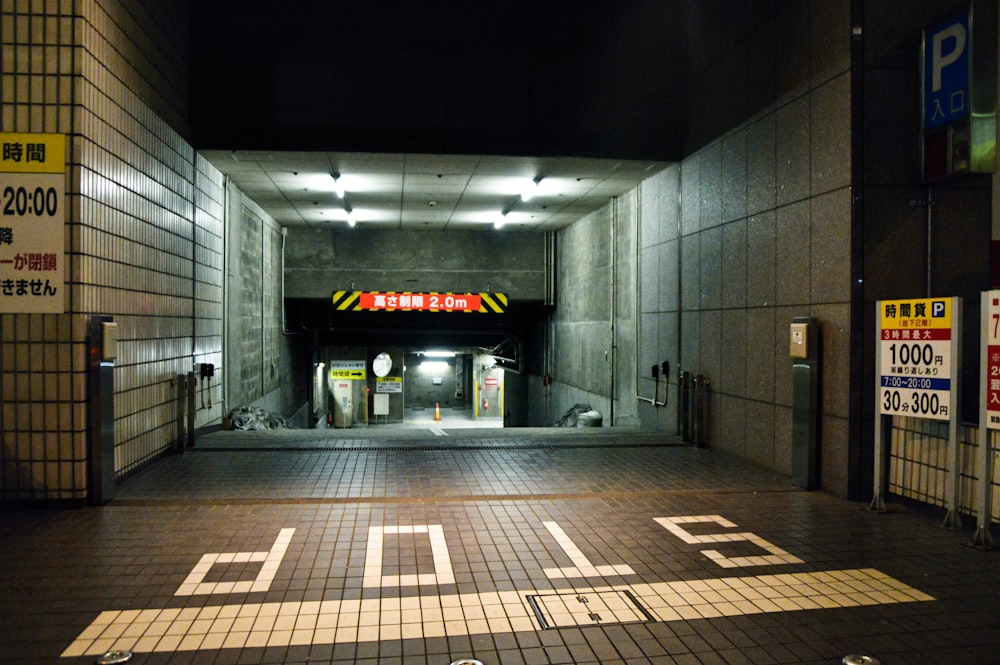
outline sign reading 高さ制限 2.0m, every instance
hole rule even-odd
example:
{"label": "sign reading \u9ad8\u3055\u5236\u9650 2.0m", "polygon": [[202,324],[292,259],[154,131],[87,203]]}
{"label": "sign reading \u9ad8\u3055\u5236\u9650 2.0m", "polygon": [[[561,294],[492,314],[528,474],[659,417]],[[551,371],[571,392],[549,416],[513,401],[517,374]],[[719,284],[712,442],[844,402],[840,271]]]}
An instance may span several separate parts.
{"label": "sign reading \u9ad8\u3055\u5236\u9650 2.0m", "polygon": [[64,255],[66,137],[60,134],[0,133],[0,282],[0,313],[62,313],[64,309]]}
{"label": "sign reading \u9ad8\u3055\u5236\u9650 2.0m", "polygon": [[949,298],[879,301],[879,395],[880,413],[884,415],[904,415],[943,420],[950,420],[953,363],[952,358],[953,299]]}
{"label": "sign reading \u9ad8\u3055\u5236\u9650 2.0m", "polygon": [[410,312],[416,311],[427,312],[453,312],[501,314],[506,311],[508,301],[506,295],[502,293],[485,292],[475,293],[398,292],[336,291],[333,296],[334,310],[346,312],[376,312],[380,311],[389,312],[399,311]]}

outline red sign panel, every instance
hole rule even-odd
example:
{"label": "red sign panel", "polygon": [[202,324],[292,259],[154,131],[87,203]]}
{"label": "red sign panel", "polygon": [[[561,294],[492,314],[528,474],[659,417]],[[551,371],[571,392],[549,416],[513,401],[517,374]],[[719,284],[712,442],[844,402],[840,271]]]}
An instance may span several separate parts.
{"label": "red sign panel", "polygon": [[987,356],[986,361],[986,393],[987,427],[991,429],[1000,429],[1000,291],[990,291],[989,296],[989,316],[987,321],[983,322],[986,327]]}
{"label": "red sign panel", "polygon": [[362,309],[369,310],[383,310],[390,311],[394,310],[415,311],[447,311],[464,310],[478,311],[483,303],[480,294],[422,293],[371,292],[362,292],[360,296],[359,304]]}

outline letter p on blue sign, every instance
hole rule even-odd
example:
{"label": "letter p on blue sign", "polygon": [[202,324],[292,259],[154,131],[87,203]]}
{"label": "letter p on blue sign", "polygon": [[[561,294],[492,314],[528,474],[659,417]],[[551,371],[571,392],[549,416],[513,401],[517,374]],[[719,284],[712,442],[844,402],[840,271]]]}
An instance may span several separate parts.
{"label": "letter p on blue sign", "polygon": [[924,128],[927,129],[966,117],[970,111],[970,61],[971,41],[969,33],[969,12],[967,10],[938,25],[924,31],[923,48],[923,86]]}
{"label": "letter p on blue sign", "polygon": [[940,318],[945,316],[946,312],[946,305],[945,301],[933,301],[931,304],[931,314],[932,318]]}

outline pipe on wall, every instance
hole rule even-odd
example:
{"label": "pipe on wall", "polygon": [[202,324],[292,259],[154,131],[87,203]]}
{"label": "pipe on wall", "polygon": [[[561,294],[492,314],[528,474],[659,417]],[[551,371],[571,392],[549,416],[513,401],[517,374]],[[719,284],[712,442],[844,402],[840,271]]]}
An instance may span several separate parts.
{"label": "pipe on wall", "polygon": [[616,373],[616,350],[617,286],[617,225],[619,217],[619,197],[612,198],[612,212],[610,226],[610,291],[610,358],[609,417],[610,424],[613,428],[615,423]]}

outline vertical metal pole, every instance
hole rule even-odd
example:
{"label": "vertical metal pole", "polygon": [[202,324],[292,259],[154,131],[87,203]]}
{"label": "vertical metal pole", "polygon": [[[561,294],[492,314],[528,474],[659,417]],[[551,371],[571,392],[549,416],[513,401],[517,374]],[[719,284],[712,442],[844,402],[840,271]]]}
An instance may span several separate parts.
{"label": "vertical metal pole", "polygon": [[678,406],[678,419],[679,423],[678,428],[683,441],[687,442],[691,442],[690,429],[690,372],[682,370],[679,375]]}
{"label": "vertical metal pole", "polygon": [[[880,391],[876,385],[874,411],[874,444],[873,497],[869,510],[882,513],[886,511],[884,496],[884,459],[885,455],[883,437],[885,418],[881,412]],[[874,362],[876,382],[880,382],[881,366],[882,331],[881,314],[883,305],[881,301],[876,301],[876,309],[875,364]]]}
{"label": "vertical metal pole", "polygon": [[686,416],[688,425],[688,441],[697,443],[695,428],[696,424],[695,420],[696,414],[696,402],[697,376],[690,372],[688,376],[687,388],[688,396],[686,408]]}
{"label": "vertical metal pole", "polygon": [[706,377],[699,375],[698,385],[699,389],[699,435],[697,443],[698,447],[707,447],[709,438],[709,424],[710,396],[709,397],[710,380]]}
{"label": "vertical metal pole", "polygon": [[[609,426],[614,427],[615,421],[616,383],[617,307],[617,290],[618,286],[616,278],[618,265],[617,248],[617,227],[619,211],[619,197],[612,197],[612,217],[610,225],[610,268],[609,272],[610,286],[610,315],[609,320],[610,332],[609,401]],[[641,210],[641,206],[635,206],[634,210]]]}
{"label": "vertical metal pole", "polygon": [[820,326],[818,319],[811,317],[794,317],[793,326],[805,326],[805,358],[798,348],[792,364],[793,406],[792,472],[794,482],[801,488],[815,490],[820,488],[819,462],[820,434],[819,390],[820,382],[821,343]]}
{"label": "vertical metal pole", "polygon": [[958,440],[959,416],[961,404],[960,383],[962,300],[954,296],[951,300],[952,306],[951,351],[951,378],[949,422],[948,457],[948,470],[945,487],[948,510],[942,523],[943,527],[958,529],[962,527],[959,511],[960,503],[959,498],[960,484],[959,479],[960,469],[959,458],[960,448]]}
{"label": "vertical metal pole", "polygon": [[926,211],[926,222],[925,226],[926,234],[926,297],[932,298],[932,254],[933,232],[933,196],[932,187],[927,186]]}
{"label": "vertical metal pole", "polygon": [[115,497],[114,423],[113,384],[113,363],[104,359],[102,323],[113,321],[109,316],[92,316],[89,327],[89,366],[87,405],[88,413],[88,502],[95,505],[104,505]]}
{"label": "vertical metal pole", "polygon": [[700,442],[699,423],[698,419],[699,409],[699,394],[698,390],[700,375],[694,375],[690,381],[689,416],[691,439],[695,446],[699,446]]}
{"label": "vertical metal pole", "polygon": [[692,429],[694,442],[697,447],[703,447],[704,443],[704,393],[703,387],[705,379],[701,374],[695,376],[693,383],[692,416],[693,425]]}
{"label": "vertical metal pole", "polygon": [[175,424],[176,428],[175,447],[175,452],[183,453],[184,449],[186,436],[185,427],[185,407],[187,399],[187,383],[185,375],[179,373],[174,381],[177,389],[176,400]]}
{"label": "vertical metal pole", "polygon": [[189,448],[194,447],[195,443],[195,415],[196,407],[195,403],[196,389],[197,382],[194,371],[190,371],[187,375],[187,436],[186,443]]}
{"label": "vertical metal pole", "polygon": [[1000,292],[981,292],[980,356],[979,415],[978,444],[975,467],[978,503],[977,508],[977,528],[969,545],[986,549],[993,547],[990,531],[992,504],[992,482],[993,472],[991,443],[992,431],[988,426],[989,420],[988,405],[989,385],[988,366],[989,368],[988,353],[990,339],[989,328],[992,323],[990,316],[990,299]]}

